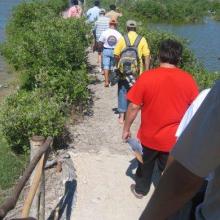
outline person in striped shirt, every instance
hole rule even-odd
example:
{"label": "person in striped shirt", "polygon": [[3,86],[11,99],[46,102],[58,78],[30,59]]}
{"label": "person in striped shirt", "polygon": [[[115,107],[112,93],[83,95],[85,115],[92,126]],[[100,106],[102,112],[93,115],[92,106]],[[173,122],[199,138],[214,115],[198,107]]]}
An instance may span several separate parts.
{"label": "person in striped shirt", "polygon": [[[101,52],[99,51],[98,50],[98,42],[100,37],[102,33],[103,32],[109,28],[109,26],[110,18],[105,16],[106,11],[104,10],[106,9],[100,9],[99,17],[98,18],[96,22],[95,23],[94,31],[93,32],[95,37],[95,41],[93,49],[93,51],[96,51]],[[101,64],[101,56],[99,52],[98,59],[98,63]]]}

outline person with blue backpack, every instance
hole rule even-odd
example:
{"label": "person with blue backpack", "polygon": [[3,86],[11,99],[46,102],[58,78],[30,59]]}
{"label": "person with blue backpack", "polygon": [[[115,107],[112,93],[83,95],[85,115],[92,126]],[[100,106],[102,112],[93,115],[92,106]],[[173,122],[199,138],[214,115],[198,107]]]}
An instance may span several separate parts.
{"label": "person with blue backpack", "polygon": [[138,76],[142,73],[144,69],[147,70],[149,69],[150,57],[150,51],[147,42],[145,38],[137,34],[136,31],[137,26],[136,22],[132,20],[128,20],[126,23],[127,32],[124,36],[120,38],[114,50],[116,66],[118,69],[119,74],[118,91],[118,101],[119,123],[123,124],[128,105],[128,101],[127,100],[126,95],[128,91],[132,86],[135,82]]}

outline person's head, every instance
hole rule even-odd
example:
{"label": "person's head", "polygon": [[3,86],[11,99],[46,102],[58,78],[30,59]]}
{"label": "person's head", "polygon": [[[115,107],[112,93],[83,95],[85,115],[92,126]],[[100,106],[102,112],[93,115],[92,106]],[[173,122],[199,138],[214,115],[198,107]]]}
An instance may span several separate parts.
{"label": "person's head", "polygon": [[118,24],[117,20],[114,18],[112,18],[109,23],[109,27],[115,29],[117,28],[117,24]]}
{"label": "person's head", "polygon": [[132,20],[128,20],[126,23],[127,32],[132,31],[136,31],[137,26],[136,21]]}
{"label": "person's head", "polygon": [[98,7],[100,6],[100,2],[98,0],[94,2],[94,5]]}
{"label": "person's head", "polygon": [[159,52],[159,59],[161,63],[167,63],[175,65],[177,65],[181,59],[183,47],[182,47],[181,43],[178,42],[174,40],[168,39],[169,40],[165,40],[160,43]]}
{"label": "person's head", "polygon": [[105,9],[100,9],[99,14],[100,16],[104,16],[106,12]]}
{"label": "person's head", "polygon": [[79,4],[78,0],[72,0],[71,3],[72,1],[72,5],[79,5]]}
{"label": "person's head", "polygon": [[115,11],[116,10],[116,6],[113,4],[112,4],[108,7],[110,7],[110,10],[114,10]]}

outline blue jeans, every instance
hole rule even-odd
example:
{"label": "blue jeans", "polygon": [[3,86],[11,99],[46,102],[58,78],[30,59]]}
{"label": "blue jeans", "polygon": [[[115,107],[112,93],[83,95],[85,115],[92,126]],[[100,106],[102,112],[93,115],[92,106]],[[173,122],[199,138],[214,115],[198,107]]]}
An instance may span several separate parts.
{"label": "blue jeans", "polygon": [[103,49],[102,58],[102,68],[105,70],[111,70],[113,67],[115,62],[114,61],[114,51],[113,49],[109,49],[105,48]]}
{"label": "blue jeans", "polygon": [[129,86],[127,80],[119,80],[118,85],[118,112],[121,113],[125,113],[127,110],[128,105],[128,101],[126,97],[127,93],[129,89]]}

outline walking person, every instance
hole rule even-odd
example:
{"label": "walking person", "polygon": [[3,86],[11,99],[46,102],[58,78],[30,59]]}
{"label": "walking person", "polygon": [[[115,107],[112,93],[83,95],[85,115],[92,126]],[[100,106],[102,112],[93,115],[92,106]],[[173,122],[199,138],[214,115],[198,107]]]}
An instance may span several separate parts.
{"label": "walking person", "polygon": [[109,73],[113,68],[115,64],[114,59],[114,49],[118,41],[122,36],[116,29],[117,27],[117,20],[113,19],[111,19],[109,23],[109,27],[106,31],[102,32],[102,33],[99,39],[99,47],[101,47],[102,55],[102,67],[104,72],[105,82],[104,86],[107,87],[109,86]]}
{"label": "walking person", "polygon": [[118,20],[118,18],[122,16],[122,15],[123,14],[116,11],[116,6],[113,4],[112,4],[109,6],[110,10],[110,11],[106,13],[106,16],[110,18],[110,19],[114,19],[113,18],[117,20]]}
{"label": "walking person", "polygon": [[[136,78],[142,73],[143,69],[148,70],[150,61],[150,51],[147,42],[145,38],[137,34],[137,26],[136,22],[132,20],[128,20],[126,23],[127,34],[120,39],[115,48],[114,53],[116,62],[116,66],[118,66],[120,74],[120,79],[118,83],[118,101],[119,123],[123,125],[126,111],[127,111],[128,102],[126,98],[126,95],[133,83],[126,79],[131,78]],[[129,51],[132,46],[132,53],[129,53]],[[128,54],[133,54],[134,56],[132,57]],[[132,61],[132,63],[129,62]]]}
{"label": "walking person", "polygon": [[[101,51],[97,50],[99,49],[98,46],[98,42],[100,37],[102,33],[103,32],[109,28],[109,23],[110,19],[107,17],[105,15],[106,12],[105,9],[100,9],[99,16],[96,22],[95,23],[94,29],[93,31],[95,38],[95,42],[93,48],[93,52],[97,51],[98,53],[98,62],[97,62],[100,66],[101,64]],[[101,66],[100,67],[101,69]]]}
{"label": "walking person", "polygon": [[179,42],[171,40],[166,40],[160,43],[159,53],[160,67],[144,72],[138,79],[127,95],[127,97],[130,102],[126,116],[122,137],[126,141],[131,135],[130,128],[137,115],[138,112],[141,111],[141,124],[137,135],[143,147],[143,164],[138,162],[138,167],[136,171],[135,184],[131,184],[131,191],[137,198],[141,198],[147,194],[150,188],[153,171],[156,162],[161,174],[165,167],[169,153],[176,141],[175,133],[184,114],[187,109],[193,101],[198,96],[198,89],[196,83],[191,75],[177,67],[177,65],[181,58],[182,52],[182,46]]}
{"label": "walking person", "polygon": [[139,220],[164,220],[168,219],[188,202],[198,191],[204,182],[204,178],[208,176],[211,172],[211,178],[209,178],[208,184],[204,200],[196,209],[194,216],[195,220],[219,220],[220,212],[219,206],[220,202],[220,190],[219,186],[220,180],[220,137],[219,133],[220,129],[220,100],[219,96],[220,92],[220,81],[217,81],[188,125],[179,139],[171,153],[171,155],[174,159],[164,173],[160,181],[158,186]]}
{"label": "walking person", "polygon": [[73,4],[69,9],[67,15],[68,18],[74,17],[75,18],[80,18],[82,15],[82,9],[79,5],[79,4],[78,0],[73,0],[72,3]]}
{"label": "walking person", "polygon": [[87,20],[89,23],[93,23],[98,19],[100,10],[100,3],[99,1],[95,1],[94,4],[94,6],[87,11],[86,14]]}

